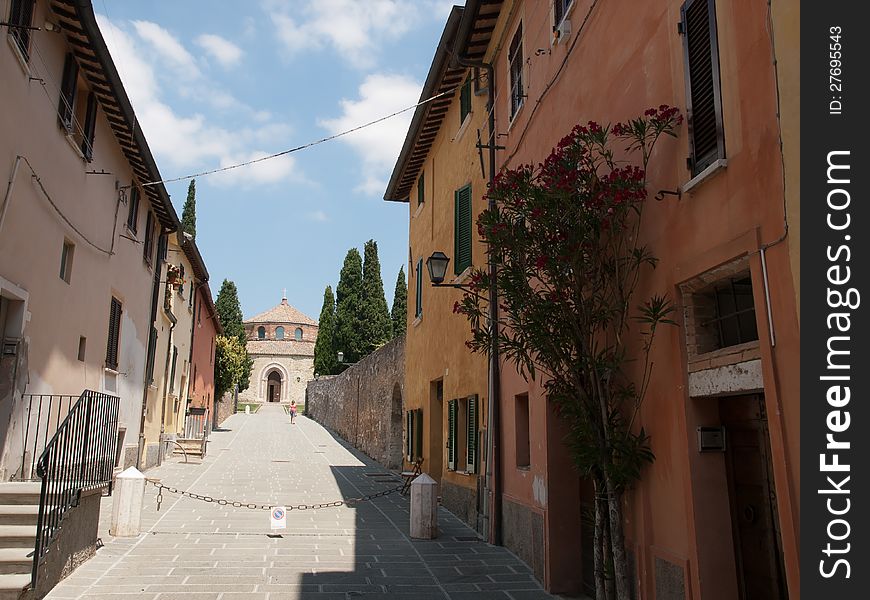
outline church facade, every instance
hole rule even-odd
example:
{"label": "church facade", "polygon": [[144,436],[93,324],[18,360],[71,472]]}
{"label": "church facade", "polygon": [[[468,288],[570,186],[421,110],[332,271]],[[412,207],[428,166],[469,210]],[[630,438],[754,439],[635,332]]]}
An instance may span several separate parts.
{"label": "church facade", "polygon": [[250,384],[249,388],[239,394],[239,401],[264,403],[268,402],[289,403],[294,399],[298,405],[304,402],[307,383],[314,378],[314,350],[318,329],[318,323],[289,304],[284,296],[280,304],[244,322],[247,339],[247,350],[253,362]]}

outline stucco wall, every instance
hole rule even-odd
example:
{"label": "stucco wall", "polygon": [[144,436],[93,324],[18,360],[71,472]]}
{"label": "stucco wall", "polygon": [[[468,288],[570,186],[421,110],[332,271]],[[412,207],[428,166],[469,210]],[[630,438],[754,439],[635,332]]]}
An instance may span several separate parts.
{"label": "stucco wall", "polygon": [[401,468],[402,450],[402,422],[404,389],[405,337],[399,337],[385,345],[339,375],[322,377],[308,383],[306,406],[307,415],[335,432],[354,446],[387,468],[396,469]]}

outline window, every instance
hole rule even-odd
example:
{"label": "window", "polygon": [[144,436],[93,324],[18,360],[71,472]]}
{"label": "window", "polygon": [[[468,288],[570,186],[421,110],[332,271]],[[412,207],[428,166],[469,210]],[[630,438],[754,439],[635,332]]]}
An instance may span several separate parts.
{"label": "window", "polygon": [[111,302],[109,320],[106,365],[109,369],[117,370],[119,362],[119,346],[120,330],[122,311],[122,304],[117,298],[112,297]]}
{"label": "window", "polygon": [[78,76],[79,66],[72,53],[67,53],[65,59],[60,94],[58,114],[59,116],[59,125],[69,133],[72,133],[74,129],[74,109]]}
{"label": "window", "polygon": [[263,326],[259,326],[257,330],[257,337],[260,341],[261,340],[265,339],[265,329]]}
{"label": "window", "polygon": [[303,330],[300,328],[296,328],[295,332],[294,333],[294,337],[296,341],[301,341],[303,338]]}
{"label": "window", "polygon": [[455,274],[460,274],[472,264],[472,191],[470,185],[466,185],[455,192],[454,251],[454,266]]}
{"label": "window", "polygon": [[680,29],[683,39],[687,93],[687,118],[690,148],[689,167],[694,177],[717,160],[725,157],[725,143],[723,126],[716,18],[714,0],[686,0],[681,9],[682,20]]}
{"label": "window", "polygon": [[72,264],[73,264],[74,252],[75,247],[73,243],[66,240],[64,240],[62,250],[60,270],[60,278],[65,282],[69,284],[70,283]]}
{"label": "window", "polygon": [[447,442],[448,468],[455,471],[464,471],[468,473],[473,473],[477,472],[479,438],[478,431],[478,397],[475,395],[465,398],[448,401],[448,438]]}
{"label": "window", "polygon": [[153,213],[149,210],[147,213],[145,234],[143,246],[143,256],[146,262],[150,266],[153,262],[154,240],[154,218]]}
{"label": "window", "polygon": [[91,161],[93,156],[93,146],[96,120],[97,102],[96,95],[80,83],[80,72],[78,64],[72,53],[67,53],[65,60],[60,92],[58,114],[60,127],[79,144],[79,149],[86,160]]}
{"label": "window", "polygon": [[574,0],[554,0],[554,32],[562,22],[570,7],[573,1]]}
{"label": "window", "polygon": [[511,96],[510,97],[510,116],[512,120],[515,115],[522,105],[525,97],[523,83],[523,66],[522,29],[522,23],[520,23],[510,45],[508,57],[509,61],[510,83]]}
{"label": "window", "polygon": [[705,305],[710,318],[700,321],[700,328],[711,337],[712,347],[704,348],[700,351],[711,351],[752,341],[758,340],[758,336],[751,279],[748,274],[717,282],[705,293],[698,294],[694,302],[697,311]]}
{"label": "window", "polygon": [[279,326],[278,326],[275,331],[275,335],[277,340],[283,340],[284,338],[285,331],[283,327]]}
{"label": "window", "polygon": [[423,457],[422,449],[423,447],[423,413],[422,409],[406,410],[406,457],[409,463]]}
{"label": "window", "polygon": [[166,260],[168,249],[168,237],[166,233],[160,233],[158,240],[157,258],[164,261]]}
{"label": "window", "polygon": [[96,122],[97,102],[96,96],[93,92],[89,92],[87,97],[85,118],[83,128],[81,132],[82,138],[80,148],[85,159],[89,162],[93,160],[93,146]]}
{"label": "window", "polygon": [[84,362],[86,357],[86,341],[87,343],[86,337],[80,336],[78,347],[77,359],[81,362]]}
{"label": "window", "polygon": [[422,170],[417,183],[417,195],[418,207],[424,203],[425,197],[424,177],[424,173]]}
{"label": "window", "polygon": [[175,389],[175,381],[177,364],[178,350],[177,346],[173,346],[173,352],[172,356],[170,376],[169,387],[169,392],[173,393]]}
{"label": "window", "polygon": [[152,326],[150,333],[148,347],[148,352],[146,362],[146,376],[145,374],[146,383],[150,385],[153,381],[153,377],[157,339],[157,329]]}
{"label": "window", "polygon": [[460,90],[460,125],[464,122],[466,118],[471,112],[471,79],[469,76],[465,81]]}
{"label": "window", "polygon": [[9,33],[15,41],[25,60],[29,60],[29,43],[31,32],[30,28],[32,21],[33,11],[35,0],[12,0],[11,4],[11,8],[8,20],[9,24]]}
{"label": "window", "polygon": [[421,258],[417,261],[416,272],[416,295],[415,314],[415,318],[421,318],[423,313],[422,298],[422,279],[424,271],[423,270],[423,259]]}
{"label": "window", "polygon": [[134,234],[136,234],[138,229],[138,219],[140,196],[138,187],[134,184],[131,188],[130,196],[128,204],[128,209],[127,228]]}
{"label": "window", "polygon": [[529,399],[528,394],[515,395],[515,427],[516,449],[516,466],[521,469],[530,467],[530,438]]}
{"label": "window", "polygon": [[185,269],[183,263],[179,263],[178,268],[179,266],[179,274],[182,284],[178,286],[177,293],[182,299],[184,295],[184,286],[183,282],[185,281],[184,276],[185,278]]}

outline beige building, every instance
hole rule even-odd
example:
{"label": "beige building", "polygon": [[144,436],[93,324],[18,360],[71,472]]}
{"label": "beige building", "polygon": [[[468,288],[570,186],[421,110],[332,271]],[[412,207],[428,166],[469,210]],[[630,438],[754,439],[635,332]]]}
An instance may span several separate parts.
{"label": "beige building", "polygon": [[288,403],[295,399],[297,404],[304,403],[307,383],[314,378],[314,350],[318,329],[317,322],[290,305],[284,296],[280,304],[267,311],[245,321],[248,354],[254,359],[249,388],[239,394],[240,401],[253,402],[279,402]]}
{"label": "beige building", "polygon": [[[57,421],[86,388],[120,397],[118,467],[136,463],[152,309],[158,237],[176,228],[178,220],[163,185],[141,187],[138,183],[162,179],[98,28],[91,3],[47,2],[24,3],[0,0],[0,17],[21,26],[0,28],[0,79],[3,83],[0,146],[0,269],[0,479],[28,477],[28,462],[40,453],[44,440],[32,439],[32,431],[51,431],[54,424],[45,415]],[[46,413],[49,404],[60,412]]]}

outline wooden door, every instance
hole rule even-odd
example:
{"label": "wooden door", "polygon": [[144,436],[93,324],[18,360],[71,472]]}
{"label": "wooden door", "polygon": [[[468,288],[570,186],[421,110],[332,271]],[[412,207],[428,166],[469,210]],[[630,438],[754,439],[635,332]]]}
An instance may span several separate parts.
{"label": "wooden door", "polygon": [[738,582],[742,600],[784,600],[788,597],[785,583],[778,517],[776,509],[776,492],[773,478],[767,422],[763,395],[720,398],[720,418],[726,430],[726,461]]}

